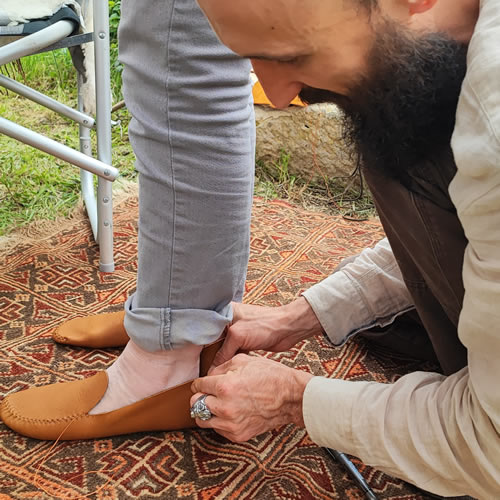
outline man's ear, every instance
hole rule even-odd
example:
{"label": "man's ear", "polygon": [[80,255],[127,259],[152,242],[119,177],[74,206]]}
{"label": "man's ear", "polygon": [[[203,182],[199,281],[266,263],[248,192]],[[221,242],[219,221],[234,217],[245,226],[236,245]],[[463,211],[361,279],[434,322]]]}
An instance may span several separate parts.
{"label": "man's ear", "polygon": [[410,15],[419,14],[423,13],[434,7],[438,0],[407,0]]}

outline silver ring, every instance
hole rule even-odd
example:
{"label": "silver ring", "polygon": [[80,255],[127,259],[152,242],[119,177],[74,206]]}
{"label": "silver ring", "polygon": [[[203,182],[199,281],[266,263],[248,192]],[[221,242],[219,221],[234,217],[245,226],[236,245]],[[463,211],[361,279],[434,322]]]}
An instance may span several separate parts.
{"label": "silver ring", "polygon": [[213,415],[210,410],[207,406],[205,401],[208,395],[204,394],[197,399],[191,408],[190,411],[191,418],[198,418],[204,421],[211,419]]}

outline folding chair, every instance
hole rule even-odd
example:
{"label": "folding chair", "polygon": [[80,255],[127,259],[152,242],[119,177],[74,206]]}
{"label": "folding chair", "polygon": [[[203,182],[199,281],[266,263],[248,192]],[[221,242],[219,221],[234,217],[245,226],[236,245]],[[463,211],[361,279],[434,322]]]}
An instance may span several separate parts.
{"label": "folding chair", "polygon": [[[79,64],[75,62],[78,72],[78,110],[74,109],[4,75],[0,75],[0,85],[5,88],[68,118],[79,125],[80,137],[80,151],[73,149],[4,118],[0,117],[0,132],[8,136],[70,163],[80,168],[82,194],[95,240],[99,244],[100,254],[100,271],[107,272],[114,272],[113,244],[112,182],[118,175],[118,170],[111,166],[111,110],[108,2],[101,0],[77,0],[82,9],[93,9],[93,32],[81,34],[80,16],[71,7],[63,6],[50,17],[34,20],[13,26],[9,25],[0,26],[0,46],[5,39],[8,43],[0,47],[0,66],[9,63],[25,56],[66,47],[76,49],[89,42],[94,41],[96,105],[96,119],[83,111],[83,97],[82,88],[85,77]],[[92,156],[91,139],[91,130],[96,127],[97,145],[97,159]],[[94,174],[98,176],[97,199],[94,190]],[[2,8],[0,4],[0,24],[2,24]],[[39,0],[43,8],[49,3]],[[75,4],[75,0],[67,0],[68,4]],[[7,24],[8,20],[3,19],[3,24]]]}

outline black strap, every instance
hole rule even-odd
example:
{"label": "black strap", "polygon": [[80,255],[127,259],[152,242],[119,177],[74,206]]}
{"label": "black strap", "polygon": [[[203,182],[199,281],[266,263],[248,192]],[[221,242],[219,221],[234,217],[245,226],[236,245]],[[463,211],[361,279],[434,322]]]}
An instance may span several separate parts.
{"label": "black strap", "polygon": [[73,9],[69,7],[63,7],[52,16],[47,18],[31,21],[28,23],[24,24],[23,35],[29,35],[37,32],[42,30],[47,27],[52,25],[59,21],[63,20],[67,20],[72,22],[74,26],[74,31],[73,29],[72,35],[77,34],[80,27],[80,19]]}

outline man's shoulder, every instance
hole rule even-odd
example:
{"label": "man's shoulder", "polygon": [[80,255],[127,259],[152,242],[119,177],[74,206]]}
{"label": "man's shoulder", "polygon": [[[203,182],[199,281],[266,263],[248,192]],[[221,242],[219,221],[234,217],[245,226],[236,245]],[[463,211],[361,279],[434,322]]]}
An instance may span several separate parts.
{"label": "man's shoulder", "polygon": [[[467,58],[467,69],[457,109],[456,123],[452,141],[452,145],[458,170],[458,174],[450,189],[455,206],[461,201],[466,204],[485,190],[489,189],[490,184],[496,184],[500,174],[500,11],[500,0],[482,0],[479,18],[469,48]],[[481,186],[470,184],[471,178],[480,181]]]}
{"label": "man's shoulder", "polygon": [[[500,141],[500,0],[483,0],[478,21],[469,46],[467,61],[467,72],[464,82],[462,94],[470,93],[467,98],[477,104],[476,115],[483,115],[491,132],[495,135],[497,140]],[[459,104],[458,112],[462,111]]]}

